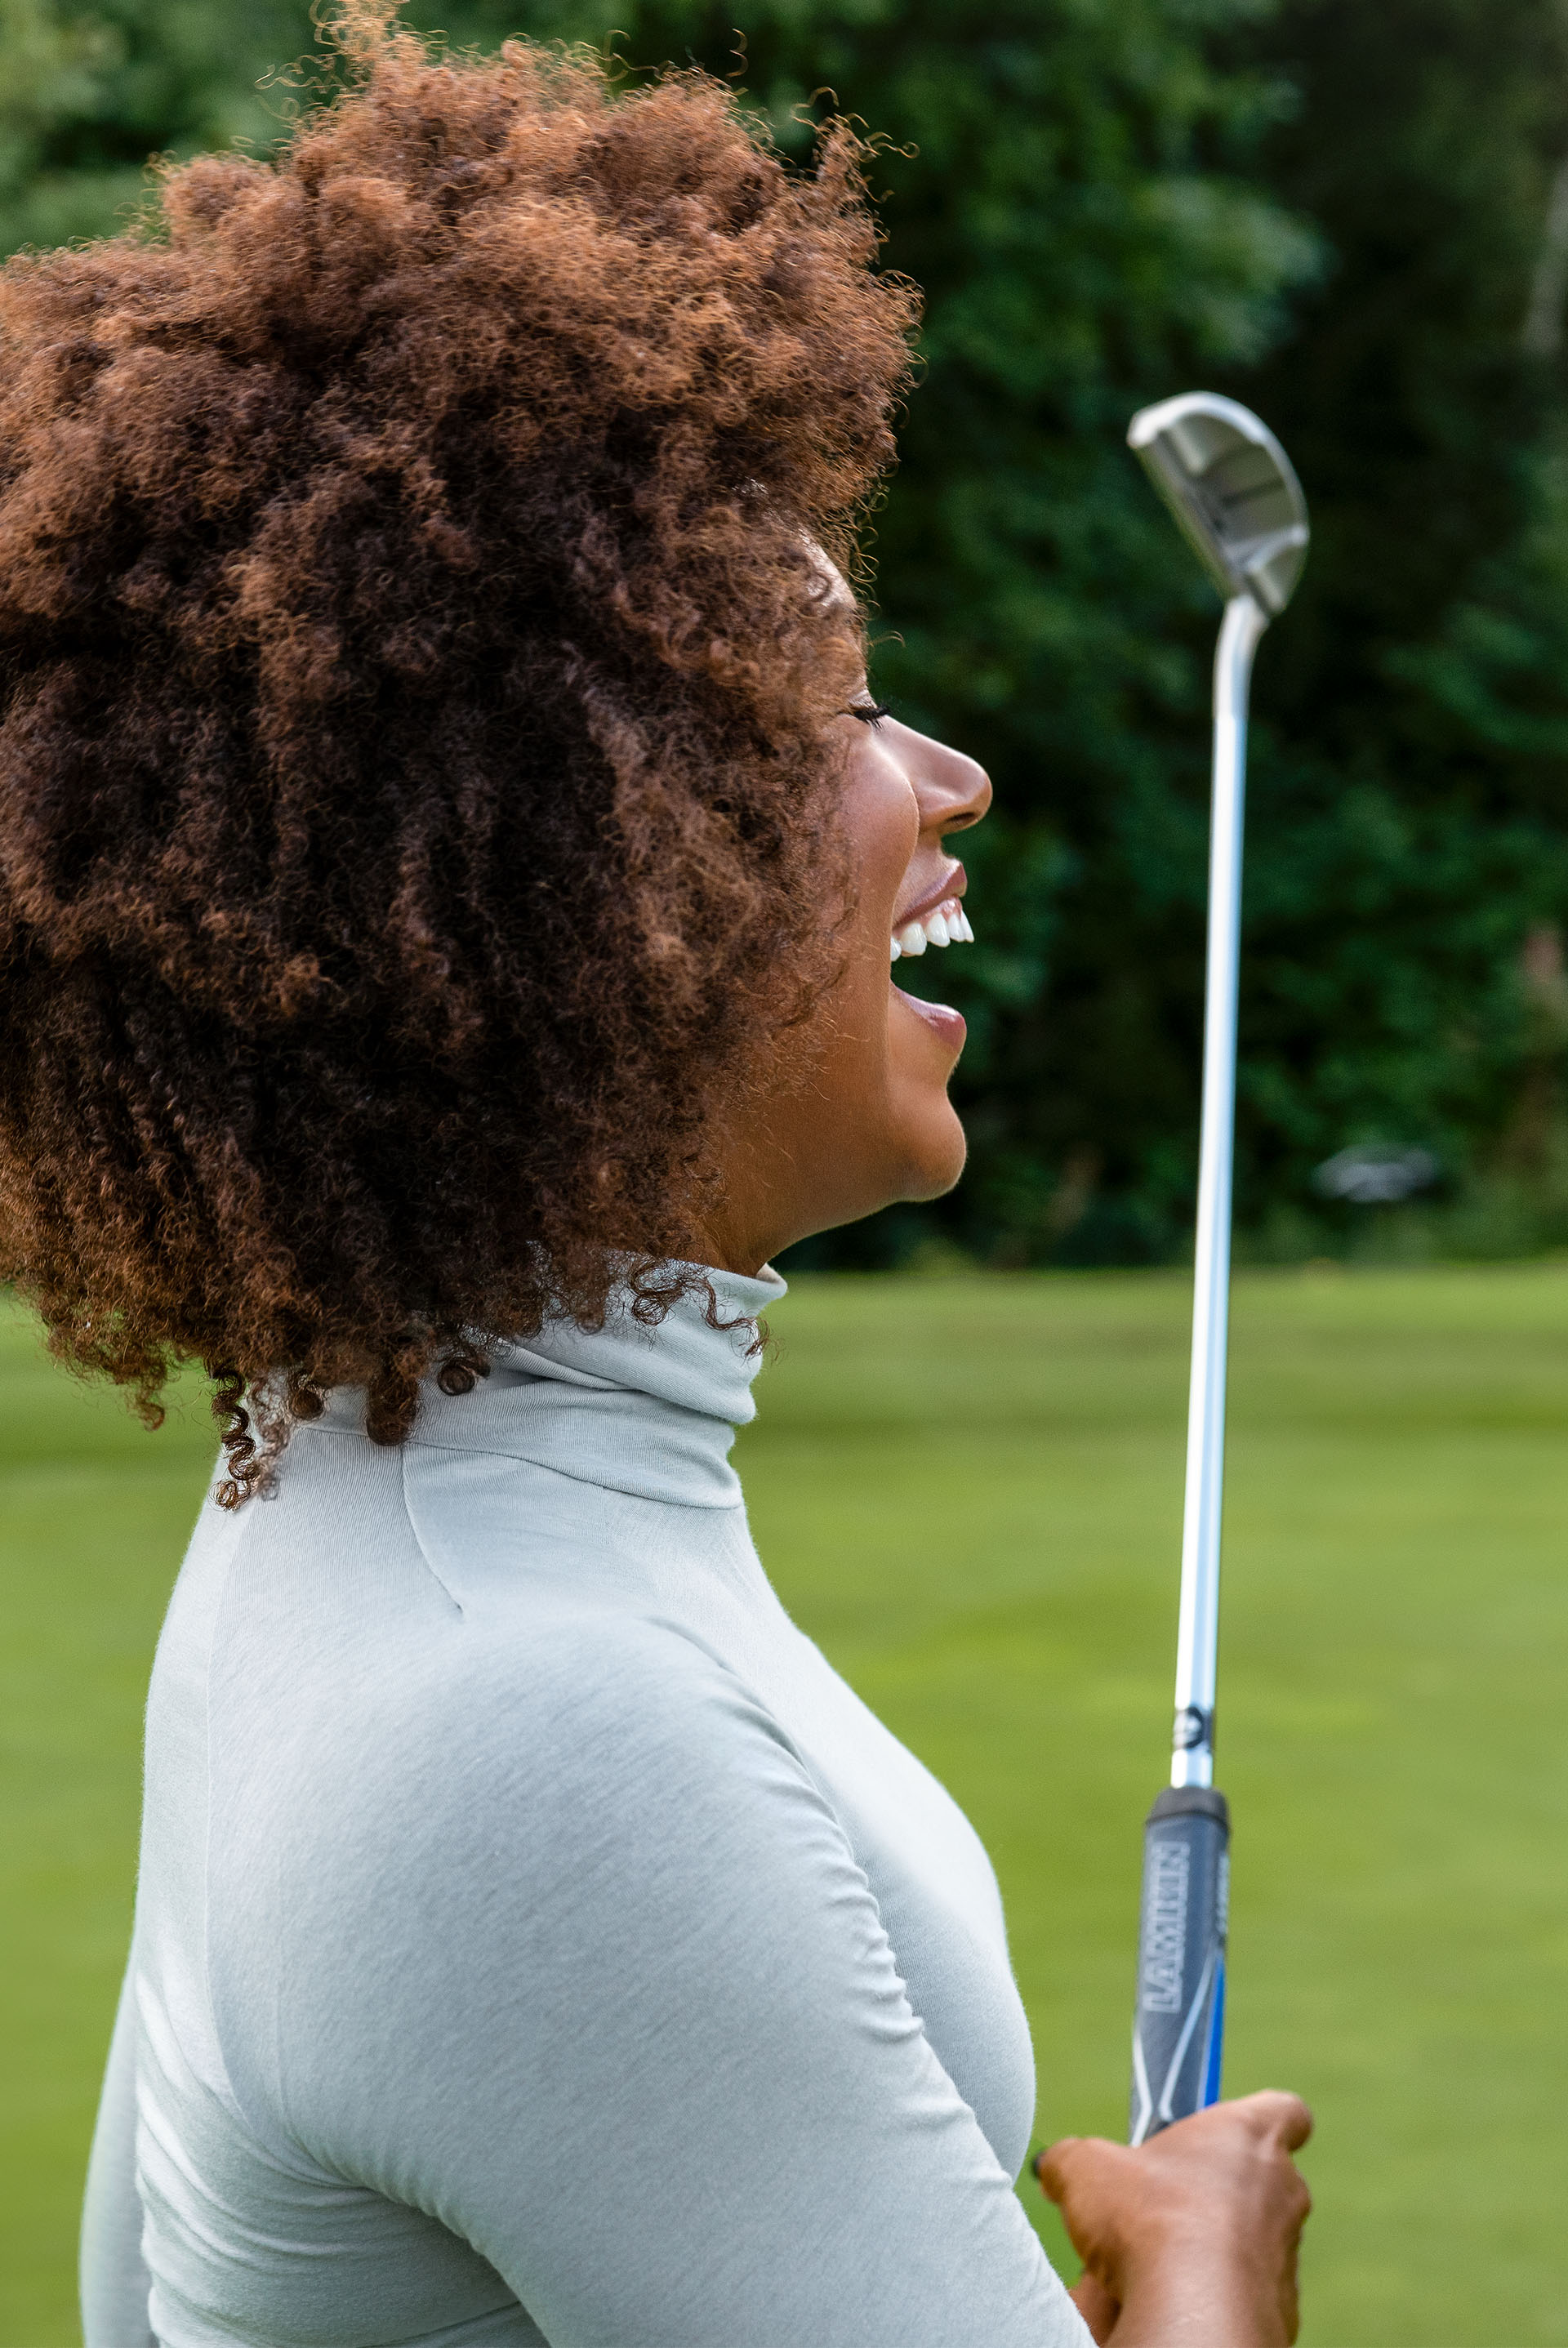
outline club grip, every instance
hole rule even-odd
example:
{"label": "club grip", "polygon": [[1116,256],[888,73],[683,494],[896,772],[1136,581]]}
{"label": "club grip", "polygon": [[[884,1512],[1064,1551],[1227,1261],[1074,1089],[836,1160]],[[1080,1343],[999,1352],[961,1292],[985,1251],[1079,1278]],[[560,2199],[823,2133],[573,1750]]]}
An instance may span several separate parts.
{"label": "club grip", "polygon": [[1219,2098],[1222,2038],[1228,1915],[1230,1818],[1225,1797],[1210,1787],[1190,1787],[1161,1791],[1146,1820],[1136,2003],[1133,2027],[1130,2142],[1134,2146]]}

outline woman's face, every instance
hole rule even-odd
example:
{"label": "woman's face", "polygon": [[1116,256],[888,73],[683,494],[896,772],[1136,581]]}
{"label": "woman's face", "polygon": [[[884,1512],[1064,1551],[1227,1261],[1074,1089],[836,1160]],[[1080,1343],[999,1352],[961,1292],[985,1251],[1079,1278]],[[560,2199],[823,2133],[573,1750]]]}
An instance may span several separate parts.
{"label": "woman's face", "polygon": [[841,981],[817,1006],[804,1053],[791,1049],[789,1075],[725,1152],[727,1202],[709,1235],[715,1262],[750,1272],[797,1239],[859,1219],[891,1202],[936,1198],[956,1183],[965,1160],[965,1135],[945,1091],[965,1038],[965,1022],[957,1011],[909,995],[896,984],[904,955],[892,959],[897,939],[916,949],[922,932],[933,945],[953,923],[934,918],[963,899],[967,879],[949,840],[982,818],[991,801],[990,781],[975,761],[878,711],[866,690],[836,723],[843,731],[846,767],[843,809],[856,896]]}

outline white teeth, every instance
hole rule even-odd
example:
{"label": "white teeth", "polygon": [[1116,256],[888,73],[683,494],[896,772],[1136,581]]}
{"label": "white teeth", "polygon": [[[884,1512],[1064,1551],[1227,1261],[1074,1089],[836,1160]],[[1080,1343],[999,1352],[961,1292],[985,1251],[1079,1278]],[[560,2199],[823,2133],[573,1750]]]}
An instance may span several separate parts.
{"label": "white teeth", "polygon": [[960,901],[954,899],[946,901],[922,921],[911,921],[894,932],[890,941],[890,962],[895,962],[903,956],[919,957],[930,944],[943,949],[954,942],[974,942],[975,933]]}

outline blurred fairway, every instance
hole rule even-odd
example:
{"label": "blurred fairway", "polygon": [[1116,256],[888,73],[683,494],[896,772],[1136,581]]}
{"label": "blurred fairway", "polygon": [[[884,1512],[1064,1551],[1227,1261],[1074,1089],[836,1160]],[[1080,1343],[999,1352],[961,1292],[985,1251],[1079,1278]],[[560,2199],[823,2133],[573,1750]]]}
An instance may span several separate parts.
{"label": "blurred fairway", "polygon": [[[1568,2337],[1568,1268],[1244,1275],[1236,1291],[1220,1749],[1237,1821],[1228,2089],[1289,2083],[1315,2102],[1320,2131],[1305,2159],[1317,2203],[1305,2260],[1305,2348],[1519,2348]],[[974,1817],[998,1863],[1037,2048],[1041,2133],[1122,2130],[1141,1814],[1165,1776],[1183,1438],[1188,1283],[1164,1273],[802,1280],[772,1319],[779,1349],[740,1454],[759,1547],[786,1601],[878,1711],[936,1768]],[[130,1910],[141,1696],[160,1613],[205,1476],[211,1441],[200,1401],[155,1439],[44,1365],[26,1323],[0,1323],[0,2348],[63,2348],[74,2339],[75,2207]]]}

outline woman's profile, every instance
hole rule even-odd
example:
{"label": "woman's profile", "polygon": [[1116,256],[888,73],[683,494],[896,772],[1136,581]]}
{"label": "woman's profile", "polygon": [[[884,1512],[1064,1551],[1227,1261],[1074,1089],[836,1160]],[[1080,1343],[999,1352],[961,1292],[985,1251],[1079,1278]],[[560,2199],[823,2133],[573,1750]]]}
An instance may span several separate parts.
{"label": "woman's profile", "polygon": [[211,157],[163,171],[153,216],[119,239],[12,263],[0,274],[0,1268],[39,1309],[61,1357],[124,1384],[150,1417],[171,1366],[195,1360],[212,1378],[224,1447],[170,1608],[152,1681],[135,1931],[95,2141],[82,2249],[87,2348],[1054,2348],[1113,2338],[1119,2348],[1267,2348],[1294,2338],[1303,2108],[1283,2095],[1220,2106],[1140,2149],[1064,2142],[1045,2168],[1088,2270],[1069,2296],[1016,2200],[1036,2085],[994,1875],[961,1812],[787,1619],[752,1547],[729,1447],[749,1416],[773,1254],[801,1236],[954,1183],[965,1143],[946,1094],[964,1022],[896,987],[898,955],[968,935],[954,837],[985,816],[990,787],[974,761],[902,726],[869,695],[854,530],[890,459],[914,313],[911,288],[879,273],[851,132],[830,129],[810,172],[787,169],[724,88],[690,73],[621,96],[593,64],[514,45],[490,61],[435,57],[366,0],[339,26],[348,86],[300,120],[274,161]]}

